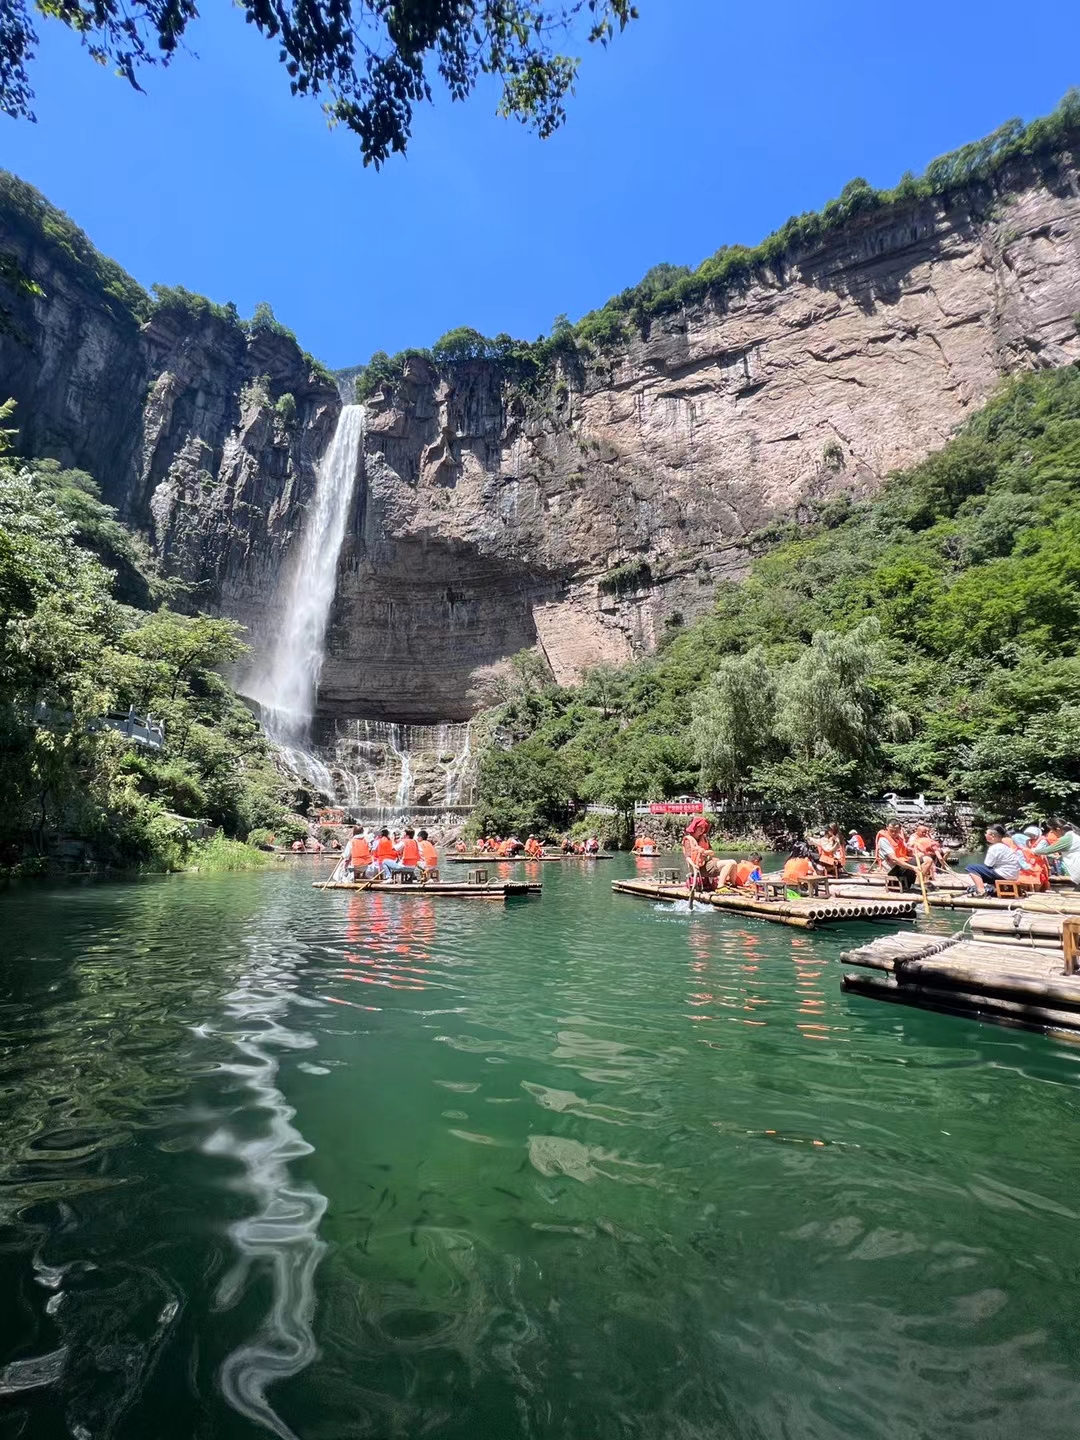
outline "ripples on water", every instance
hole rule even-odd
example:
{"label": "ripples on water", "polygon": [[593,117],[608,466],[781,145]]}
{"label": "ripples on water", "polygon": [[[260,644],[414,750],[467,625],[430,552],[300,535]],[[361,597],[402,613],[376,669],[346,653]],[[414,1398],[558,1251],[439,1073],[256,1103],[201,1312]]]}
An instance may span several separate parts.
{"label": "ripples on water", "polygon": [[500,905],[313,892],[310,866],[274,874],[6,893],[0,900],[6,951],[0,976],[0,1284],[0,1435],[99,1437],[516,1437],[806,1437],[1072,1436],[1077,1403],[1076,1052],[1069,1045],[840,996],[838,957],[852,933],[807,934],[610,895],[608,881],[632,861],[543,868],[544,899]]}

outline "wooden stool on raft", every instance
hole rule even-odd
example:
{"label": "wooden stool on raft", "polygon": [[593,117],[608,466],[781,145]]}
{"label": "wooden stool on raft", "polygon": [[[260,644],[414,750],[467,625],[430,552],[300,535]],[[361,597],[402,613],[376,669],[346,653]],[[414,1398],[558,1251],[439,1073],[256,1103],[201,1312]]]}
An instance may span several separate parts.
{"label": "wooden stool on raft", "polygon": [[1026,896],[1034,893],[1037,888],[1037,882],[1021,878],[1013,879],[998,879],[995,883],[995,893],[997,899],[1022,899]]}
{"label": "wooden stool on raft", "polygon": [[468,884],[481,884],[485,885],[488,883],[489,873],[486,869],[477,869],[468,871]]}
{"label": "wooden stool on raft", "polygon": [[1075,975],[1080,968],[1080,917],[1067,917],[1063,920],[1062,929],[1062,938],[1064,957],[1064,974],[1069,975]]}
{"label": "wooden stool on raft", "polygon": [[905,893],[903,883],[898,877],[892,876],[888,876],[886,880],[886,889],[888,892],[901,893]]}
{"label": "wooden stool on raft", "polygon": [[657,883],[661,885],[678,885],[682,883],[684,877],[680,871],[675,869],[662,869],[657,872]]}

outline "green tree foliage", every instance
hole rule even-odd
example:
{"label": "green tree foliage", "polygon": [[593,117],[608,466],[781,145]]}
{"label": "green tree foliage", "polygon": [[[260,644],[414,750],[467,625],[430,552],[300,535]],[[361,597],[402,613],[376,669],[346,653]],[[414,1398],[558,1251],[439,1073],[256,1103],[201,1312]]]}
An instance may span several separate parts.
{"label": "green tree foliage", "polygon": [[692,696],[691,725],[695,755],[700,767],[700,785],[707,792],[717,791],[738,798],[754,768],[765,762],[774,746],[776,680],[761,646],[757,646],[743,654],[724,658],[706,685]]}
{"label": "green tree foliage", "polygon": [[671,632],[658,656],[603,677],[603,700],[589,676],[576,690],[550,686],[540,695],[505,706],[500,723],[509,739],[537,741],[562,760],[563,800],[570,806],[586,796],[615,804],[613,775],[630,774],[660,736],[672,747],[668,762],[638,780],[638,800],[704,786],[723,796],[769,807],[805,823],[862,818],[867,800],[885,787],[970,797],[989,815],[1017,817],[1080,804],[1080,384],[1080,368],[1074,366],[1015,379],[944,448],[888,482],[876,500],[823,507],[817,523],[798,529],[781,524],[752,543],[760,551],[746,580],[719,586],[714,614]]}
{"label": "green tree foliage", "polygon": [[[549,8],[521,0],[327,0],[301,6],[290,0],[241,0],[247,21],[277,46],[293,95],[325,96],[323,107],[331,122],[344,124],[357,135],[365,162],[378,166],[409,143],[415,106],[431,101],[436,77],[454,101],[468,98],[484,74],[499,76],[503,85],[499,113],[521,119],[546,138],[561,126],[579,63],[556,48],[584,15],[587,41],[604,45],[637,14],[629,0],[566,0]],[[111,66],[138,90],[140,76],[149,67],[168,64],[183,49],[188,26],[198,13],[194,0],[176,0],[168,6],[144,0],[125,6],[117,0],[39,0],[33,9],[25,0],[9,0],[0,11],[0,111],[33,120],[30,70],[37,44],[34,10],[76,30],[93,59]]]}
{"label": "green tree foliage", "polygon": [[[53,461],[24,464],[0,458],[0,865],[25,863],[28,856],[48,854],[60,840],[85,840],[100,860],[117,864],[175,865],[184,860],[186,829],[174,812],[213,823],[233,837],[287,820],[282,786],[256,721],[219,674],[245,652],[238,629],[229,621],[159,610],[152,615],[118,601],[115,563],[139,576],[144,596],[153,590],[152,578],[141,574],[139,551],[83,472],[63,471]],[[131,708],[165,722],[167,742],[162,750],[142,750],[100,723],[103,716]]]}

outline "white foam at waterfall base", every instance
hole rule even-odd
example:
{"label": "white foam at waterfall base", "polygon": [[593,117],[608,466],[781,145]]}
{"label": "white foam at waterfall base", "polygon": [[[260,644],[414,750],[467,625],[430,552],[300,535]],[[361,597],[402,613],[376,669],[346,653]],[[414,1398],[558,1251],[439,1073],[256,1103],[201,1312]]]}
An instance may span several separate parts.
{"label": "white foam at waterfall base", "polygon": [[273,644],[248,689],[260,706],[268,735],[282,747],[311,759],[309,747],[310,728],[325,654],[325,637],[336,590],[338,562],[355,489],[366,419],[363,405],[343,406],[331,443],[319,466],[315,488],[285,586],[281,621]]}

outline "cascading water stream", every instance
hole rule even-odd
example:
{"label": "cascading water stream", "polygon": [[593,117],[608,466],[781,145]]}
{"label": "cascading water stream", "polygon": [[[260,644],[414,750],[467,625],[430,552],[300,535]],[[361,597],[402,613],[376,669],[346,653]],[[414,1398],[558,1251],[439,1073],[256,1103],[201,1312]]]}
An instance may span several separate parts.
{"label": "cascading water stream", "polygon": [[395,806],[400,811],[406,810],[411,803],[412,779],[411,757],[408,747],[408,740],[402,733],[402,727],[390,725],[390,747],[400,764],[400,777],[395,799]]}
{"label": "cascading water stream", "polygon": [[325,652],[326,631],[336,590],[337,566],[355,489],[367,413],[362,405],[346,405],[342,410],[330,445],[320,464],[313,496],[286,590],[284,611],[276,639],[251,687],[252,697],[259,702],[268,734],[300,769],[327,789],[331,788],[328,769],[310,753],[310,729]]}

